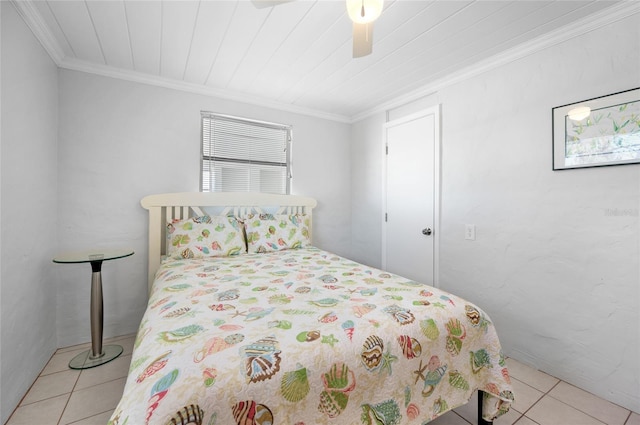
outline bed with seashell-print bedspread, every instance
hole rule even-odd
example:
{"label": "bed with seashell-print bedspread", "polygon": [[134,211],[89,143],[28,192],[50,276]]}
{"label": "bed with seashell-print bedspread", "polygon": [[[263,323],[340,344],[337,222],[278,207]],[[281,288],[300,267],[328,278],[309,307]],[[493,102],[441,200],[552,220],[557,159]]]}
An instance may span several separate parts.
{"label": "bed with seashell-print bedspread", "polygon": [[[313,199],[289,196],[214,194],[154,194],[141,202],[150,211],[149,269],[152,280],[147,308],[138,331],[124,393],[109,422],[113,425],[172,424],[218,425],[423,424],[469,401],[475,391],[479,391],[479,421],[490,421],[507,411],[513,399],[509,375],[496,331],[488,315],[477,306],[450,293],[352,261],[310,245]],[[271,205],[275,203],[295,205],[304,204],[309,208],[277,210],[278,214],[265,214],[258,208],[223,210],[218,217],[210,217],[198,208],[191,210],[186,205]],[[175,217],[172,205],[181,207],[179,217]]]}

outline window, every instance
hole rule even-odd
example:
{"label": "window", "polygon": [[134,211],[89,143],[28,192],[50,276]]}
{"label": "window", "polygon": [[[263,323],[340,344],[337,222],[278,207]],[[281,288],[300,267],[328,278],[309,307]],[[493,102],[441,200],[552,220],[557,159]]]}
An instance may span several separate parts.
{"label": "window", "polygon": [[201,123],[202,152],[201,169],[201,191],[237,191],[277,193],[286,194],[290,193],[291,170],[291,126],[251,120],[206,112],[202,112]]}

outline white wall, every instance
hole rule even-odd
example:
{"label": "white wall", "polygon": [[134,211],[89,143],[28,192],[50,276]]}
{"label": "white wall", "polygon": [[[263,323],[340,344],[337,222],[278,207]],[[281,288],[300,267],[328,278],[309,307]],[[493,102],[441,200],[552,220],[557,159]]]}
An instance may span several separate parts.
{"label": "white wall", "polygon": [[[60,70],[59,195],[59,242],[61,250],[106,246],[125,246],[135,249],[135,256],[103,264],[105,337],[135,333],[146,304],[147,276],[147,215],[138,202],[147,194],[182,191],[197,191],[199,186],[200,131],[200,111],[204,110],[293,125],[293,192],[317,198],[318,206],[314,211],[314,244],[342,255],[350,254],[351,235],[347,231],[350,221],[350,125],[241,103],[66,70]],[[57,330],[60,347],[85,341],[89,338],[88,317],[90,269],[87,264],[59,266]]]}
{"label": "white wall", "polygon": [[352,241],[352,259],[359,262],[375,267],[381,267],[382,252],[380,243],[382,236],[382,174],[383,125],[386,120],[386,114],[379,113],[352,125],[351,136],[351,155],[352,159],[351,170],[352,202],[351,235]]}
{"label": "white wall", "polygon": [[56,279],[52,259],[57,245],[57,174],[57,68],[9,2],[0,2],[1,14],[1,115],[1,215],[1,313],[1,381],[2,403],[0,411],[0,422],[4,423],[56,349]]}
{"label": "white wall", "polygon": [[[640,86],[640,15],[636,15],[440,90],[434,98],[442,104],[442,200],[440,287],[463,296],[483,307],[496,323],[506,354],[630,409],[640,412],[640,293],[640,165],[633,165],[552,172],[551,167],[551,108],[557,106]],[[381,127],[381,118],[354,124],[355,135],[369,135],[369,145],[356,138],[352,157],[366,157],[372,165],[378,162],[382,132],[368,126]],[[370,168],[353,168],[354,200],[365,197],[372,206],[381,176]],[[373,220],[353,205],[354,222],[367,221],[375,231],[353,233],[353,247],[381,244]],[[464,223],[477,225],[477,241],[464,241]],[[369,248],[365,262],[376,264],[379,249]],[[616,210],[630,213],[615,215]]]}

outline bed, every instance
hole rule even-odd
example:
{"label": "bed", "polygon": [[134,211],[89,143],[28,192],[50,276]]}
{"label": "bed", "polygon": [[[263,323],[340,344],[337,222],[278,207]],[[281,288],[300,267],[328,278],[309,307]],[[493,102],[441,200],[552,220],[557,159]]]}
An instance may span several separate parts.
{"label": "bed", "polygon": [[108,424],[114,425],[171,424],[221,425],[402,424],[424,424],[465,403],[478,391],[478,420],[485,424],[508,411],[513,395],[503,353],[491,319],[478,306],[445,291],[348,260],[312,245],[312,216],[315,199],[289,195],[225,193],[178,193],[147,196],[141,203],[149,212],[149,302],[139,328],[123,395]]}

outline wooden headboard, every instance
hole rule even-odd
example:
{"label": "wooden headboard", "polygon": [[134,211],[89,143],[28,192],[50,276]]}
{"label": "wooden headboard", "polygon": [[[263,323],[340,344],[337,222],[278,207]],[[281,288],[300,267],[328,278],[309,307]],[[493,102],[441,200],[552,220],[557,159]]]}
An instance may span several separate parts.
{"label": "wooden headboard", "polygon": [[[271,212],[279,214],[289,214],[306,213],[311,221],[312,210],[317,204],[316,200],[312,198],[293,195],[281,195],[261,193],[233,192],[184,192],[182,193],[173,193],[150,195],[141,200],[141,205],[149,211],[149,256],[148,265],[149,269],[148,282],[150,290],[157,270],[160,264],[162,256],[166,254],[166,234],[167,224],[175,220],[204,215],[234,215],[240,217],[253,212],[259,213],[266,212]],[[310,239],[312,226],[310,226]]]}

